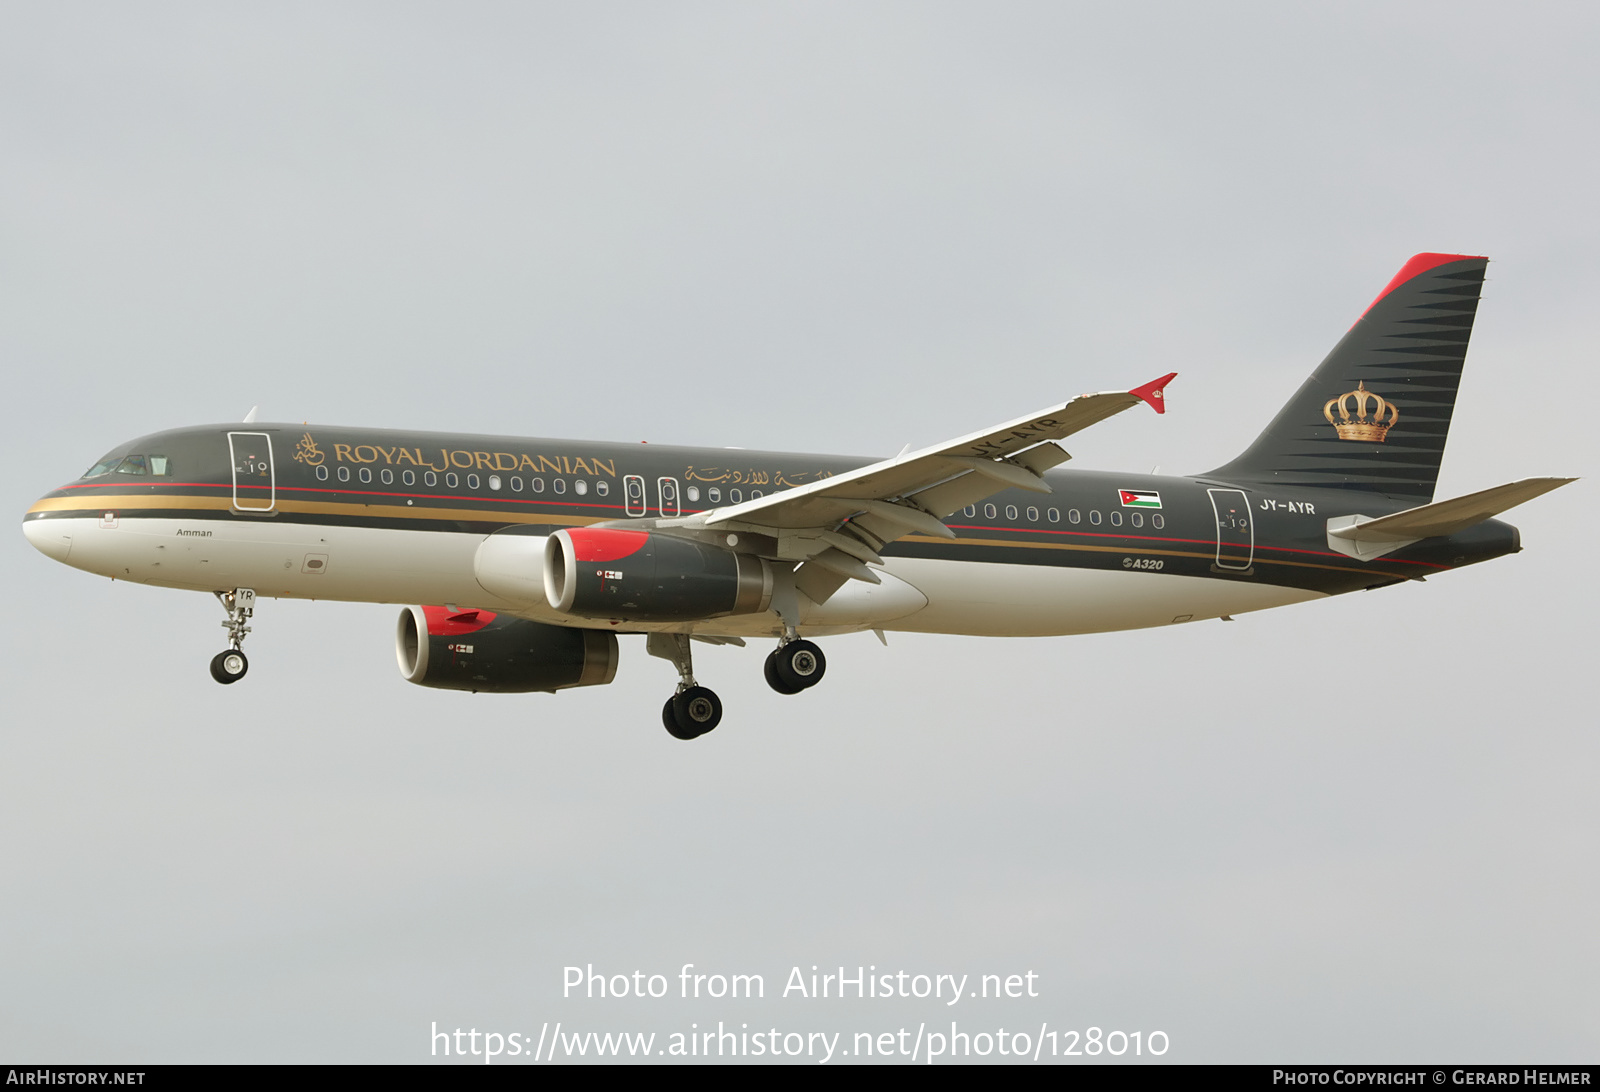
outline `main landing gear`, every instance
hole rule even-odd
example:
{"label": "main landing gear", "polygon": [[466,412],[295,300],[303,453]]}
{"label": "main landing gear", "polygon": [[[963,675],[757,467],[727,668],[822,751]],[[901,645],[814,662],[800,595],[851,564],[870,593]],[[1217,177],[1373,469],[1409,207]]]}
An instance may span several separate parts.
{"label": "main landing gear", "polygon": [[248,661],[241,649],[244,638],[252,629],[247,623],[253,614],[256,596],[252,588],[236,588],[231,591],[214,593],[228,615],[227,620],[221,623],[228,630],[229,648],[218,654],[210,662],[210,673],[219,684],[231,684],[244,676],[248,669]]}
{"label": "main landing gear", "polygon": [[826,670],[826,661],[821,649],[810,641],[791,637],[783,641],[767,658],[764,665],[764,674],[769,687],[781,694],[795,694],[820,682]]}
{"label": "main landing gear", "polygon": [[687,634],[651,633],[647,639],[647,651],[651,655],[670,660],[678,670],[680,679],[676,692],[664,705],[662,713],[663,724],[670,734],[679,740],[692,740],[716,728],[722,716],[722,703],[714,692],[697,684],[693,675],[690,638]]}
{"label": "main landing gear", "polygon": [[[680,679],[676,692],[663,706],[662,718],[665,729],[677,739],[690,740],[710,732],[720,723],[723,711],[721,701],[713,691],[699,685],[694,678],[690,636],[686,634],[652,633],[647,636],[647,650],[650,655],[670,660],[678,670]],[[826,660],[820,648],[790,631],[764,662],[764,675],[772,689],[782,694],[795,694],[820,682],[826,670]]]}

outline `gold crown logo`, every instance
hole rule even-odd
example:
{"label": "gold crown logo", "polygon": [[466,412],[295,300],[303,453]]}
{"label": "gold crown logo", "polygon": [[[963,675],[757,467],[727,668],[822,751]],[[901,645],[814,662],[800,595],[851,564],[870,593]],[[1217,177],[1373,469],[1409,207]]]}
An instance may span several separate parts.
{"label": "gold crown logo", "polygon": [[[1358,382],[1357,389],[1329,400],[1324,406],[1324,416],[1335,428],[1340,439],[1383,443],[1391,427],[1399,420],[1397,407],[1375,393],[1365,391],[1363,382]],[[1339,419],[1335,421],[1334,408],[1338,411]]]}

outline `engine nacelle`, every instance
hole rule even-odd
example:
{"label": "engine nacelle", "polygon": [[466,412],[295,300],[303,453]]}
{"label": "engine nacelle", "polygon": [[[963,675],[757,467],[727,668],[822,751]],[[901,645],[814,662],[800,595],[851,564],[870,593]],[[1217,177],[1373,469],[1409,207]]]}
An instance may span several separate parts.
{"label": "engine nacelle", "polygon": [[585,617],[655,622],[699,620],[726,615],[762,612],[771,604],[773,571],[762,559],[698,541],[653,532],[605,528],[575,528],[558,531],[545,541],[544,588],[550,605],[559,611]]}
{"label": "engine nacelle", "polygon": [[613,633],[550,625],[475,609],[456,613],[439,606],[407,607],[398,618],[396,650],[401,673],[412,683],[430,687],[496,693],[551,692],[566,688],[610,683],[614,678],[619,658],[617,638]]}

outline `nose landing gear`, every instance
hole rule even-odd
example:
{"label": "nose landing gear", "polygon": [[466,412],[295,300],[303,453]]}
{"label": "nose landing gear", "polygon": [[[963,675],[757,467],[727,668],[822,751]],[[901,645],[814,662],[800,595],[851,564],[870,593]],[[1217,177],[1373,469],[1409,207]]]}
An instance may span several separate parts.
{"label": "nose landing gear", "polygon": [[248,669],[248,661],[242,651],[230,649],[216,655],[210,662],[210,673],[217,682],[224,684],[231,684],[244,676]]}
{"label": "nose landing gear", "polygon": [[663,723],[669,734],[680,740],[691,740],[711,731],[719,724],[723,711],[721,701],[712,690],[698,685],[693,676],[690,638],[687,634],[651,633],[647,639],[647,652],[651,655],[670,660],[678,670],[680,678],[676,693],[664,704],[662,715]]}
{"label": "nose landing gear", "polygon": [[229,617],[221,624],[228,630],[229,648],[218,654],[210,662],[210,673],[219,684],[230,684],[244,677],[248,669],[248,661],[241,649],[244,638],[252,629],[247,623],[252,616],[256,597],[253,589],[238,588],[225,592],[219,591],[214,593]]}

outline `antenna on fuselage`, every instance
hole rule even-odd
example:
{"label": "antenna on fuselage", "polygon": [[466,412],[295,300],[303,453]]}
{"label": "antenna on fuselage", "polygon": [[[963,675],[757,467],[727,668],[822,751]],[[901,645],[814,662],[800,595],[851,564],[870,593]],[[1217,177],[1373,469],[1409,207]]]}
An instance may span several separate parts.
{"label": "antenna on fuselage", "polygon": [[256,419],[259,408],[258,404],[257,406],[253,406],[243,419],[243,423],[254,423]]}

